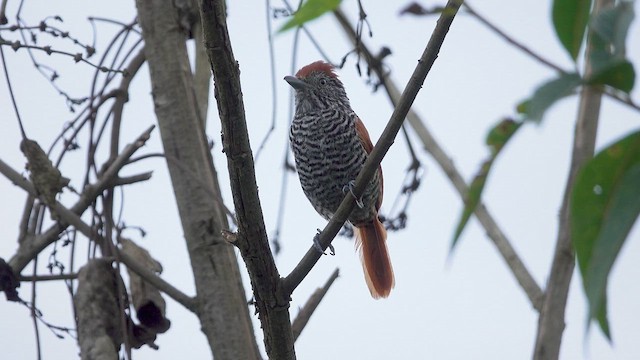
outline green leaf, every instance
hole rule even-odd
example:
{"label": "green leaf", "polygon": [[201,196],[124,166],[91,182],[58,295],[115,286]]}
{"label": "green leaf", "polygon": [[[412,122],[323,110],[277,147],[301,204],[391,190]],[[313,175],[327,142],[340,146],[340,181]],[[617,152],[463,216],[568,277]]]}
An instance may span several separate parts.
{"label": "green leaf", "polygon": [[630,93],[634,86],[635,80],[635,71],[633,65],[626,60],[615,62],[611,62],[608,67],[602,69],[588,80],[588,84],[608,85],[613,87],[626,93]]}
{"label": "green leaf", "polygon": [[601,38],[605,42],[611,45],[611,49],[614,56],[618,58],[624,58],[626,50],[625,46],[629,28],[635,16],[633,4],[631,1],[620,1],[613,6],[601,11],[591,19],[589,26],[591,30]]}
{"label": "green leaf", "polygon": [[495,159],[506,144],[523,123],[514,121],[510,119],[504,119],[491,129],[486,139],[486,143],[490,149],[490,156],[483,164],[470,185],[465,198],[465,206],[462,214],[455,231],[451,246],[452,251],[456,245],[461,234],[480,201],[481,195],[485,185],[487,177]]}
{"label": "green leaf", "polygon": [[628,234],[640,214],[640,131],[637,131],[601,151],[582,168],[577,175],[571,196],[570,209],[570,220],[572,239],[582,277],[583,285],[589,304],[588,318],[598,321],[604,334],[609,338],[610,336],[606,314],[606,289],[609,273]]}
{"label": "green leaf", "polygon": [[338,7],[341,1],[342,0],[307,0],[296,12],[291,19],[280,28],[278,32],[283,32],[292,28],[301,26],[305,23],[319,17],[327,12],[332,11]]}
{"label": "green leaf", "polygon": [[592,74],[588,80],[589,84],[607,85],[628,93],[632,90],[635,82],[635,72],[633,66],[625,57],[626,50],[625,45],[629,27],[634,17],[633,5],[626,1],[621,1],[614,6],[604,9],[594,16],[590,23],[590,31],[591,50],[589,55],[592,68]]}
{"label": "green leaf", "polygon": [[548,108],[552,106],[557,100],[572,94],[575,89],[582,84],[582,79],[577,73],[572,73],[570,74],[561,74],[559,77],[549,81],[538,87],[531,98],[523,102],[518,106],[523,108],[522,109],[527,119],[539,122]]}
{"label": "green leaf", "polygon": [[561,43],[569,53],[572,59],[575,61],[580,50],[584,37],[585,30],[588,22],[592,0],[554,0],[552,11],[552,18],[556,33]]}

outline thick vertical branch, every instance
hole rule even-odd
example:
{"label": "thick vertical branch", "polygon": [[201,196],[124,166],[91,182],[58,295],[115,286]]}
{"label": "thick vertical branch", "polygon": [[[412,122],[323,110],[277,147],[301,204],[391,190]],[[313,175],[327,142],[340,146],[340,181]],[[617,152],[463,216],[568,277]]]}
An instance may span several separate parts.
{"label": "thick vertical branch", "polygon": [[[176,10],[170,1],[152,1],[138,0],[136,4],[145,42],[145,53],[149,65],[155,109],[165,153],[168,159],[178,159],[179,161],[167,161],[193,271],[197,294],[197,313],[215,359],[255,359],[259,357],[237,263],[233,248],[221,238],[222,224],[220,220],[223,216],[211,195],[216,193],[214,171],[194,95],[193,80],[187,55],[185,34],[177,22]],[[188,172],[183,171],[182,167],[189,168]]]}
{"label": "thick vertical branch", "polygon": [[201,16],[205,46],[210,60],[214,79],[214,86],[222,128],[223,142],[223,150],[227,156],[229,175],[238,224],[238,231],[236,243],[246,264],[251,279],[256,305],[263,330],[266,350],[270,359],[295,359],[289,311],[289,297],[284,295],[280,288],[280,277],[270,250],[256,184],[254,164],[248,134],[239,76],[239,67],[234,57],[227,28],[224,0],[203,0],[201,4]]}
{"label": "thick vertical branch", "polygon": [[[572,247],[571,240],[569,217],[569,201],[575,176],[580,167],[592,157],[594,152],[602,94],[602,86],[584,86],[581,92],[578,113],[575,128],[572,158],[560,213],[558,235],[555,252],[547,285],[542,310],[539,317],[538,329],[533,359],[538,360],[558,359],[564,326],[565,311],[568,293],[575,265],[575,255]],[[591,36],[589,36],[585,57],[585,75],[587,79],[592,73],[592,65],[590,59],[592,48]],[[612,0],[596,0],[592,14],[596,14],[604,7],[612,3]]]}

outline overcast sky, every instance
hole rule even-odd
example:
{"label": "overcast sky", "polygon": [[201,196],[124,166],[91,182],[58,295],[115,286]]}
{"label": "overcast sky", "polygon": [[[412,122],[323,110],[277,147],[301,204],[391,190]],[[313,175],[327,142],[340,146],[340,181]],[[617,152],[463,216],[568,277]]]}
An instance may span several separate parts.
{"label": "overcast sky", "polygon": [[[299,359],[530,359],[539,317],[475,218],[471,221],[453,254],[449,254],[451,238],[461,211],[461,200],[436,163],[411,135],[425,170],[420,187],[412,199],[406,230],[388,233],[389,248],[397,285],[388,299],[376,301],[370,298],[351,239],[335,239],[337,256],[324,256],[293,296],[292,319],[316,287],[322,285],[337,266],[341,273],[295,345]],[[483,141],[488,129],[500,119],[513,114],[515,105],[532,94],[536,86],[555,74],[504,42],[468,15],[460,14],[455,20],[441,52],[413,106],[467,180],[471,179],[488,153]],[[548,276],[557,232],[557,218],[567,175],[577,104],[575,95],[553,106],[540,125],[527,124],[499,156],[483,197],[490,211],[542,288]],[[609,281],[609,316],[614,344],[608,344],[596,326],[585,336],[586,322],[585,298],[576,272],[570,291],[561,354],[562,359],[640,359],[640,285],[640,231],[634,227]],[[155,157],[123,171],[124,175],[154,170],[151,181],[125,188],[124,221],[147,230],[145,239],[133,230],[127,233],[164,265],[163,277],[189,295],[195,294],[190,266],[164,160]],[[231,41],[241,69],[243,94],[254,152],[271,124],[272,98],[265,6],[264,2],[230,1],[228,9]],[[392,78],[403,88],[413,70],[435,24],[436,17],[397,16],[407,2],[363,1],[374,36],[364,40],[374,51],[386,45],[394,52],[387,60]],[[72,119],[63,99],[33,67],[26,52],[4,49],[27,134],[46,149],[67,121]],[[282,159],[286,145],[290,88],[281,78],[291,73],[293,31],[275,37],[277,104],[277,126],[257,164],[257,178],[268,234],[274,233],[282,178]],[[549,15],[551,2],[486,0],[472,2],[476,10],[532,49],[570,71],[572,64],[553,33]],[[61,15],[65,21],[57,26],[89,44],[94,33],[86,17],[97,16],[129,22],[135,18],[134,1],[74,1],[58,2],[30,0],[24,3],[23,20],[34,26],[49,15]],[[283,250],[276,260],[281,274],[287,274],[307,250],[317,229],[326,224],[305,199],[295,174],[289,174],[282,241]],[[173,328],[158,338],[159,352],[147,348],[134,352],[135,359],[210,358],[210,352],[195,317],[169,298],[166,312]],[[339,72],[354,109],[366,124],[373,139],[377,139],[393,111],[383,91],[374,92],[356,72],[352,56]],[[6,359],[33,359],[36,355],[34,331],[28,308],[2,301],[0,305],[2,353]],[[125,112],[121,144],[128,144],[155,121],[146,65],[133,82]],[[3,229],[0,256],[7,260],[16,252],[18,224],[26,195],[0,176],[0,225]],[[1,124],[0,158],[25,174],[18,128],[3,77],[0,87]],[[605,97],[596,147],[601,148],[639,126],[640,114]],[[72,328],[71,304],[63,282],[38,285],[37,303],[49,323]],[[60,71],[59,86],[74,96],[87,96],[92,80],[92,68],[58,55],[39,59]],[[383,162],[385,185],[384,211],[389,211],[402,183],[409,161],[405,140],[399,137]],[[332,61],[337,62],[352,48],[334,19],[329,15],[308,26]],[[220,149],[220,128],[212,95],[207,134],[215,143],[213,154],[227,203],[231,205],[225,158]],[[59,340],[43,326],[39,327],[45,359],[71,359],[79,350],[74,339]],[[61,171],[79,188],[86,158],[82,150],[64,160]],[[637,68],[640,63],[640,28],[636,20],[630,29],[628,55]],[[322,58],[307,38],[301,35],[297,67]],[[98,28],[98,52],[108,43],[117,26],[101,24]],[[158,130],[140,153],[161,152]],[[356,23],[357,1],[345,0],[342,7]],[[40,255],[40,273],[46,272],[49,250]],[[32,289],[26,282],[19,290],[23,299],[30,299]],[[86,239],[79,239],[79,259],[85,259]],[[8,14],[12,19],[19,1],[9,1]],[[256,316],[254,326],[262,348],[262,334]],[[68,251],[59,250],[59,260],[67,263]],[[71,204],[75,198],[67,193],[62,200]],[[286,20],[278,19],[272,23],[275,29]],[[1,33],[12,41],[17,34]],[[31,264],[23,273],[32,273]]]}

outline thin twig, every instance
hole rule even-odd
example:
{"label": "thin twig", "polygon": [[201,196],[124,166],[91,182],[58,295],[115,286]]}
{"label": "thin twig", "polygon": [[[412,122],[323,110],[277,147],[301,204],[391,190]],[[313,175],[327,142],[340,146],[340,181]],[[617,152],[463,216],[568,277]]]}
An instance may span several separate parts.
{"label": "thin twig", "polygon": [[533,58],[539,62],[549,67],[562,74],[567,72],[559,66],[544,58],[540,55],[536,53],[523,44],[516,40],[500,29],[483,16],[478,13],[466,2],[464,6],[468,13],[474,17],[481,23],[486,26],[492,31],[502,38],[510,44]]}
{"label": "thin twig", "polygon": [[[37,318],[38,320],[38,316],[36,306],[36,293],[37,295],[36,287],[37,285],[35,280],[32,280],[31,283],[32,287],[31,302],[29,306],[34,328],[36,344],[37,355],[37,359],[40,360],[42,359],[41,342],[40,333]],[[34,275],[36,271],[38,262],[36,258],[33,264],[33,269]]]}
{"label": "thin twig", "polygon": [[[355,205],[355,199],[361,196],[367,183],[371,179],[389,148],[393,143],[411,106],[423,84],[426,77],[436,59],[451,24],[463,0],[449,0],[444,11],[442,12],[429,41],[391,117],[380,138],[369,156],[357,178],[353,192],[353,196],[347,195],[328,224],[319,235],[319,241],[323,249],[326,249],[342,227]],[[282,286],[287,293],[292,293],[306,276],[320,258],[321,253],[312,246],[291,273],[282,280]]]}
{"label": "thin twig", "polygon": [[295,342],[307,324],[309,320],[328,291],[339,275],[339,270],[337,267],[323,286],[316,289],[312,295],[309,298],[303,307],[299,310],[298,314],[292,323],[292,331]]}
{"label": "thin twig", "polygon": [[277,111],[277,104],[278,96],[277,98],[276,71],[276,65],[272,29],[272,18],[270,13],[271,5],[271,0],[266,0],[266,7],[265,11],[266,15],[267,35],[269,54],[270,73],[271,81],[271,122],[270,126],[262,140],[255,154],[255,162],[258,162],[259,157],[276,127]]}
{"label": "thin twig", "polygon": [[611,88],[605,88],[604,94],[613,99],[634,109],[638,111],[640,111],[640,105],[636,104],[630,97],[629,95],[621,95],[619,91],[615,89]]}
{"label": "thin twig", "polygon": [[[323,59],[328,63],[332,63],[329,57],[320,45],[319,43],[307,28],[304,25],[297,27],[304,33]],[[283,0],[284,5],[290,13],[294,12],[293,8],[287,0]],[[299,9],[302,4],[302,0],[299,0],[297,9]]]}
{"label": "thin twig", "polygon": [[8,46],[16,50],[22,48],[41,51],[49,55],[52,54],[58,54],[67,56],[71,58],[76,62],[82,62],[102,72],[124,73],[120,70],[116,69],[111,69],[103,66],[99,66],[85,59],[83,55],[80,53],[73,54],[65,51],[59,50],[54,49],[48,46],[43,47],[34,45],[23,44],[18,41],[13,42],[1,39],[0,40],[0,46]]}
{"label": "thin twig", "polygon": [[[507,34],[492,23],[486,18],[478,13],[467,3],[465,3],[465,7],[468,13],[473,16],[484,25],[501,37],[511,45],[519,49],[539,62],[546,66],[551,68],[560,73],[564,74],[566,71],[559,66],[541,56],[523,44]],[[634,103],[632,99],[611,88],[606,88],[604,94],[607,96],[640,112],[640,105]]]}
{"label": "thin twig", "polygon": [[69,273],[71,274],[43,275],[19,275],[18,277],[19,281],[34,281],[38,282],[43,281],[70,280],[76,279],[79,275],[77,273]]}
{"label": "thin twig", "polygon": [[0,56],[2,61],[3,69],[8,89],[13,106],[14,110],[18,123],[21,133],[23,139],[27,139],[26,133],[22,122],[16,101],[11,83],[7,66],[5,59],[4,52],[0,44]]}
{"label": "thin twig", "polygon": [[112,186],[120,186],[127,185],[139,182],[147,181],[147,180],[151,179],[153,171],[151,171],[140,174],[124,177],[118,177],[113,181]]}
{"label": "thin twig", "polygon": [[[287,135],[282,162],[282,175],[280,187],[280,197],[278,203],[278,207],[276,220],[276,224],[273,237],[271,239],[275,256],[279,255],[281,249],[280,236],[284,219],[285,205],[290,172],[295,169],[290,163],[290,149],[289,138]],[[296,71],[301,27],[296,27],[293,38],[291,54],[291,65],[290,72],[292,75]],[[294,116],[294,102],[293,89],[291,89],[289,94],[288,119],[288,127],[289,129]]]}
{"label": "thin twig", "polygon": [[117,95],[111,111],[113,113],[113,117],[111,131],[110,156],[116,157],[119,149],[120,133],[120,127],[124,105],[129,99],[129,87],[131,82],[146,60],[143,46],[136,55],[130,61],[125,70],[128,76],[122,78],[119,86],[115,91]]}

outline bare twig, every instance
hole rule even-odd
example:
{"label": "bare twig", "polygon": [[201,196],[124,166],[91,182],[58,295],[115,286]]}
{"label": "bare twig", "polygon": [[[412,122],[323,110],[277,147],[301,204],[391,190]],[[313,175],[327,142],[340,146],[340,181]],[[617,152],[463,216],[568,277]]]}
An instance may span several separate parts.
{"label": "bare twig", "polygon": [[[581,90],[579,106],[575,128],[572,158],[559,217],[558,235],[552,265],[547,283],[543,305],[539,317],[537,336],[534,349],[533,360],[539,360],[558,359],[564,326],[565,311],[568,293],[575,265],[575,256],[571,241],[569,217],[569,201],[575,177],[579,169],[593,156],[597,131],[603,87],[586,85]],[[590,31],[585,54],[585,77],[588,78],[592,73],[591,53],[594,48]],[[612,4],[614,0],[596,0],[591,14],[597,14],[604,8]]]}
{"label": "bare twig", "polygon": [[265,147],[276,126],[277,112],[277,102],[278,102],[276,77],[276,64],[273,39],[272,29],[271,4],[271,0],[266,0],[265,8],[267,29],[267,35],[269,54],[269,58],[271,82],[271,122],[270,126],[259,145],[255,153],[255,162],[257,162],[262,151]]}
{"label": "bare twig", "polygon": [[134,183],[146,181],[150,179],[152,175],[152,171],[151,171],[140,174],[124,177],[118,177],[113,181],[112,186],[120,186],[132,184]]}
{"label": "bare twig", "polygon": [[[542,291],[501,229],[486,208],[481,202],[476,208],[475,215],[511,270],[514,276],[527,295],[533,307],[539,310],[541,306],[543,295]],[[407,121],[412,127],[422,142],[425,150],[429,153],[438,164],[461,196],[464,197],[468,191],[468,186],[458,169],[454,165],[449,155],[444,151],[418,114],[411,110],[407,113]],[[381,81],[392,103],[397,104],[401,95],[396,85],[385,71],[383,66],[367,47],[364,43],[360,42],[361,49],[368,64],[374,70]],[[354,45],[356,44],[356,34],[343,12],[338,9],[334,14]]]}
{"label": "bare twig", "polygon": [[34,45],[23,44],[18,41],[11,42],[6,40],[0,39],[0,46],[6,46],[10,47],[15,50],[22,48],[41,51],[49,55],[52,54],[58,54],[70,57],[76,62],[82,62],[90,66],[103,72],[123,73],[122,70],[115,69],[111,69],[104,66],[100,66],[93,63],[85,59],[81,53],[77,53],[73,54],[65,51],[59,50],[54,49],[48,46],[43,47]]}
{"label": "bare twig", "polygon": [[[41,341],[39,327],[37,321],[38,317],[36,305],[36,298],[37,294],[36,287],[36,281],[32,279],[31,283],[32,287],[31,296],[31,303],[29,304],[30,312],[34,329],[36,343],[37,357],[38,360],[42,360]],[[37,259],[33,264],[33,271],[35,275],[37,267]]]}
{"label": "bare twig", "polygon": [[[567,73],[561,67],[546,59],[500,29],[486,18],[478,13],[467,3],[465,3],[465,7],[468,13],[476,18],[476,19],[510,44],[522,51],[547,67],[551,68],[560,73]],[[612,88],[608,88],[603,92],[607,96],[640,112],[640,105],[636,104],[630,97],[624,95]]]}
{"label": "bare twig", "polygon": [[626,95],[621,95],[619,91],[615,89],[611,88],[605,88],[604,93],[606,95],[613,99],[634,109],[638,111],[640,111],[640,106],[631,99],[630,96]]}
{"label": "bare twig", "polygon": [[18,123],[21,134],[23,139],[27,139],[26,133],[22,122],[16,101],[11,83],[7,66],[5,59],[4,52],[0,44],[0,57],[2,62],[3,68],[4,73],[11,100],[13,105],[14,110]]}
{"label": "bare twig", "polygon": [[[298,27],[296,31],[301,30],[307,37],[314,47],[318,52],[320,54],[321,58],[325,60],[326,62],[331,63],[331,61],[329,57],[320,45],[319,43],[307,28],[303,25]],[[282,0],[286,8],[290,13],[296,12],[287,0]],[[302,0],[299,0],[297,8],[298,10],[302,4]],[[297,44],[297,41],[293,42]]]}
{"label": "bare twig", "polygon": [[559,66],[544,58],[523,44],[516,40],[500,29],[483,16],[476,12],[474,8],[467,3],[465,3],[465,8],[468,13],[474,17],[481,23],[486,26],[492,31],[502,38],[510,44],[533,58],[539,62],[553,69],[559,73],[566,73],[566,71]]}
{"label": "bare twig", "polygon": [[78,275],[77,273],[72,273],[68,274],[64,274],[44,275],[19,275],[18,278],[21,282],[24,281],[37,281],[35,282],[44,281],[69,280],[76,279]]}
{"label": "bare twig", "polygon": [[124,105],[129,99],[128,91],[131,83],[135,76],[146,60],[143,47],[139,51],[131,60],[124,71],[129,75],[122,78],[119,87],[115,90],[116,94],[116,100],[112,107],[113,119],[111,129],[110,157],[116,157],[119,149],[120,133],[120,127]]}
{"label": "bare twig", "polygon": [[299,310],[298,314],[292,323],[292,330],[295,342],[305,327],[318,306],[332,285],[339,275],[339,270],[337,267],[323,286],[318,288],[317,288],[307,301],[303,307]]}
{"label": "bare twig", "polygon": [[[281,165],[282,174],[280,186],[280,197],[278,203],[278,207],[275,226],[274,233],[271,239],[275,256],[278,256],[281,250],[280,236],[284,219],[285,205],[290,172],[295,170],[290,161],[290,149],[289,138],[287,137],[284,149],[283,159]],[[290,70],[291,74],[295,73],[297,66],[297,61],[300,38],[300,31],[305,27],[297,27],[294,31],[291,53]],[[289,98],[288,114],[287,119],[289,119],[287,129],[290,126],[294,116],[294,105],[293,90],[291,88]],[[289,6],[286,0],[283,2]],[[308,33],[310,37],[312,34]]]}
{"label": "bare twig", "polygon": [[[445,9],[442,13],[427,45],[404,91],[397,104],[391,117],[380,138],[369,156],[356,180],[356,184],[353,190],[353,196],[347,195],[328,224],[319,235],[319,240],[322,248],[326,249],[342,227],[355,205],[355,198],[359,198],[363,192],[366,185],[373,175],[393,142],[411,106],[427,75],[436,59],[449,28],[463,0],[449,0]],[[294,269],[283,281],[283,288],[289,293],[293,292],[320,258],[321,253],[312,246]]]}

